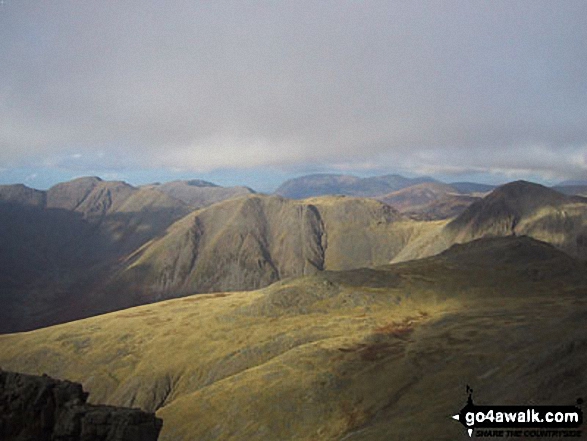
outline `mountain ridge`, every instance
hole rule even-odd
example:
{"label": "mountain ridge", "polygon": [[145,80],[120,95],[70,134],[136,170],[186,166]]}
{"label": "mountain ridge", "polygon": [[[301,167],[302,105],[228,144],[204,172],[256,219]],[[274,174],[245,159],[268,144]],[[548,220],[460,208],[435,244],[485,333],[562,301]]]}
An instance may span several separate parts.
{"label": "mountain ridge", "polygon": [[394,174],[363,178],[350,175],[330,174],[325,173],[319,174],[307,175],[285,181],[273,193],[286,197],[294,199],[303,199],[316,196],[327,195],[343,195],[363,197],[370,197],[379,196],[408,186],[426,182],[437,182],[432,178],[426,177],[408,178]]}
{"label": "mountain ridge", "polygon": [[[197,209],[153,188],[135,188],[123,182],[108,182],[94,176],[56,185],[45,194],[22,185],[0,187],[0,254],[2,297],[5,307],[0,313],[0,332],[14,332],[160,300],[197,293],[256,289],[287,278],[313,274],[325,270],[346,270],[414,259],[440,253],[454,244],[491,236],[526,235],[549,243],[575,257],[587,259],[587,198],[566,196],[540,185],[522,181],[505,184],[471,205],[455,218],[430,221],[426,217],[414,219],[375,199],[350,196],[319,196],[297,201],[274,195],[252,194],[231,198]],[[409,194],[415,190],[436,188],[452,196],[452,187],[437,183],[424,183],[403,191]]]}

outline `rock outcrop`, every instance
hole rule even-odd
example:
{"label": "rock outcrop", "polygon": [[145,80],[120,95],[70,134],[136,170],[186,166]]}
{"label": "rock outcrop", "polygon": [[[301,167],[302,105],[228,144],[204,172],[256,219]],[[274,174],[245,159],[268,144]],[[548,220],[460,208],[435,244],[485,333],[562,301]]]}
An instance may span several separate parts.
{"label": "rock outcrop", "polygon": [[34,376],[0,370],[0,440],[9,441],[156,441],[162,426],[162,420],[149,413],[136,409],[86,404],[88,393],[84,392],[80,384],[67,381],[57,380],[47,376]]}

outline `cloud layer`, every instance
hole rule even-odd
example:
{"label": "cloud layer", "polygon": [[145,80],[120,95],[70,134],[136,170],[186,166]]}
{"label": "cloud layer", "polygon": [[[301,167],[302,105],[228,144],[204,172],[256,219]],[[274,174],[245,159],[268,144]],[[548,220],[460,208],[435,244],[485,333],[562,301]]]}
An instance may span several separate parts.
{"label": "cloud layer", "polygon": [[586,2],[519,1],[367,2],[336,1],[254,2],[133,1],[117,2],[73,2],[7,1],[0,9],[0,162],[5,167],[43,167],[164,168],[193,171],[255,167],[299,167],[311,163],[343,169],[352,167],[401,169],[431,173],[495,172],[505,174],[536,174],[549,178],[585,177],[587,169],[587,51]]}

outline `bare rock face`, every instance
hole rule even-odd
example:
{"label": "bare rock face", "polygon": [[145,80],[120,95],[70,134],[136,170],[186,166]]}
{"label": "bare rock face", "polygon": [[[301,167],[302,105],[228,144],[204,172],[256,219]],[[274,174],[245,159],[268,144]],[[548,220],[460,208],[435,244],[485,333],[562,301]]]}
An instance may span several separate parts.
{"label": "bare rock face", "polygon": [[80,384],[67,381],[56,380],[47,376],[34,376],[0,370],[0,440],[9,441],[156,441],[162,426],[162,420],[149,413],[136,409],[91,405],[86,403],[88,394],[84,392]]}

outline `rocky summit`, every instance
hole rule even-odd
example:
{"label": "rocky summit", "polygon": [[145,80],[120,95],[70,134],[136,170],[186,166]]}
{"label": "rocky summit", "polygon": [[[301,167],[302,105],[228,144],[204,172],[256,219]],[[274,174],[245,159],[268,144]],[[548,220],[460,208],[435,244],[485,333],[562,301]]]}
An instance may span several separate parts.
{"label": "rocky summit", "polygon": [[60,381],[44,375],[40,376],[28,375],[0,370],[0,440],[9,441],[156,441],[162,426],[162,420],[149,413],[136,409],[86,404],[88,394],[84,392],[80,384],[67,381]]}

